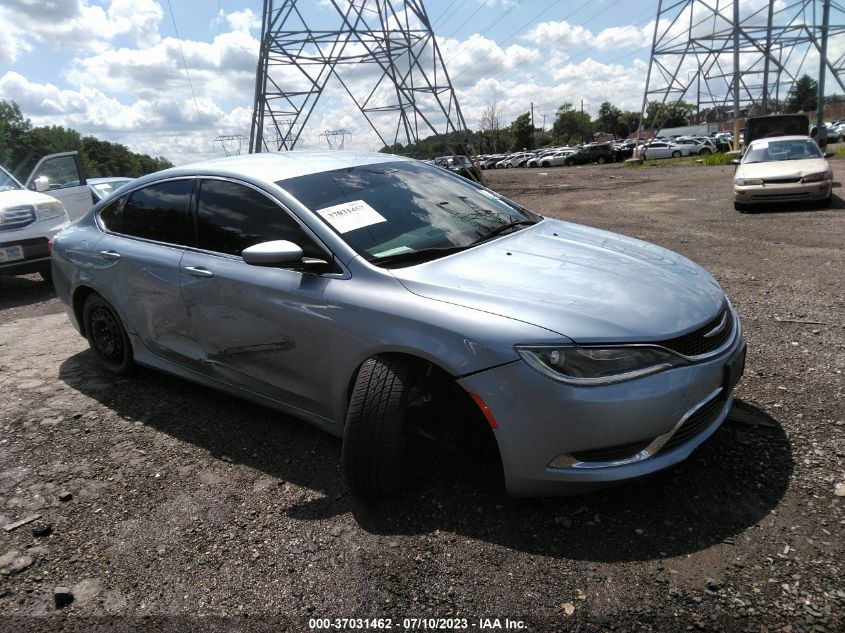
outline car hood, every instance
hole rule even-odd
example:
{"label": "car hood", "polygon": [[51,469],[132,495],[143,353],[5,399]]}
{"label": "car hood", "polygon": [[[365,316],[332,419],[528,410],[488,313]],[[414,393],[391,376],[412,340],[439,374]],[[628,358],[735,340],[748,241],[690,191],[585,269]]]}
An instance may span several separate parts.
{"label": "car hood", "polygon": [[24,189],[18,190],[11,190],[0,192],[0,208],[22,205],[33,205],[45,202],[54,201],[57,199],[45,194]]}
{"label": "car hood", "polygon": [[662,247],[605,231],[546,218],[536,225],[445,258],[391,271],[401,284],[417,295],[520,320],[561,334],[579,343],[602,342],[634,342],[672,338],[697,328],[715,316],[725,302],[724,292],[710,274],[692,261]]}
{"label": "car hood", "polygon": [[736,177],[769,179],[782,178],[800,178],[807,175],[827,171],[830,167],[826,160],[822,158],[809,158],[811,159],[776,161],[743,164],[737,169]]}

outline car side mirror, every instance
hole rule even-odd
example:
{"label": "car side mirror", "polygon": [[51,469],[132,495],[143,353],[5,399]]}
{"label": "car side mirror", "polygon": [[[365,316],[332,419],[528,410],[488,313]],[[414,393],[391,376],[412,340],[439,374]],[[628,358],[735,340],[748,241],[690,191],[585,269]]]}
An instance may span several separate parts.
{"label": "car side mirror", "polygon": [[303,257],[303,249],[294,243],[286,240],[275,240],[260,243],[249,247],[243,250],[241,255],[245,263],[253,265],[264,266],[274,266],[301,262]]}
{"label": "car side mirror", "polygon": [[825,159],[834,157],[836,153],[832,152],[827,152],[823,154]]}
{"label": "car side mirror", "polygon": [[36,192],[44,192],[50,189],[49,181],[46,176],[42,176],[33,180],[33,187]]}
{"label": "car side mirror", "polygon": [[735,166],[736,166],[740,165],[741,161],[741,159],[736,159],[736,158],[731,160],[731,164]]}

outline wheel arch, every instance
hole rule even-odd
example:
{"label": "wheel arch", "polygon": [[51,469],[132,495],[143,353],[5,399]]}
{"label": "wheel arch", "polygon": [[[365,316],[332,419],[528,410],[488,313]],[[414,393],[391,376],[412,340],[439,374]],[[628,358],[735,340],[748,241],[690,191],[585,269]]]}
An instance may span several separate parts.
{"label": "wheel arch", "polygon": [[91,294],[100,294],[91,287],[86,285],[79,285],[73,292],[71,300],[72,311],[78,325],[80,333],[83,337],[87,337],[86,326],[84,322],[84,308],[86,300]]}

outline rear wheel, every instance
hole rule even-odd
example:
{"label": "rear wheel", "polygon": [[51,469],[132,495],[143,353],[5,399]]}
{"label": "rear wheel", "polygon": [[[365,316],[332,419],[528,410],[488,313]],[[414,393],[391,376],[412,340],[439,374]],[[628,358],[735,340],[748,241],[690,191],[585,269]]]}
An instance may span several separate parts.
{"label": "rear wheel", "polygon": [[603,164],[605,163],[605,159],[603,156],[599,156],[597,160],[598,165],[599,164]]}
{"label": "rear wheel", "polygon": [[94,352],[99,363],[110,372],[120,375],[129,374],[134,368],[133,354],[130,341],[127,333],[114,309],[99,294],[93,293],[86,298],[83,313],[83,320],[86,334],[90,347]]}
{"label": "rear wheel", "polygon": [[673,151],[671,155],[674,159],[675,158],[681,157],[682,153],[679,151]]}
{"label": "rear wheel", "polygon": [[542,167],[543,167],[547,168],[551,166],[551,163],[547,161],[542,163]]}
{"label": "rear wheel", "polygon": [[405,473],[404,466],[407,444],[405,417],[409,394],[419,374],[419,366],[407,358],[389,355],[378,355],[364,362],[359,372],[352,392],[344,430],[342,457],[345,478],[352,491],[359,494],[377,496],[394,492],[401,487]]}

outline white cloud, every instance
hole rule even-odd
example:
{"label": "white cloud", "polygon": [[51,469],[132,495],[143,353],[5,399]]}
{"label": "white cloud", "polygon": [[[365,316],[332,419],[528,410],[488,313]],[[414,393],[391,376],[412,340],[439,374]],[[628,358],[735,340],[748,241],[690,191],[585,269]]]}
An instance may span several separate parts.
{"label": "white cloud", "polygon": [[104,50],[117,36],[127,36],[137,45],[146,46],[158,41],[159,26],[163,14],[160,5],[153,0],[112,0],[107,9],[97,4],[91,4],[86,0],[53,0],[42,2],[31,0],[6,0],[0,8],[0,23],[7,32],[6,37],[16,40],[18,49],[31,46],[33,42],[71,51]]}
{"label": "white cloud", "polygon": [[537,46],[551,46],[569,48],[585,45],[594,37],[588,29],[578,25],[573,25],[566,21],[552,21],[538,24],[523,35],[521,39],[530,41]]}
{"label": "white cloud", "polygon": [[236,11],[225,15],[225,18],[231,29],[235,31],[249,31],[253,29],[260,29],[262,24],[261,19],[248,8],[242,11]]}

